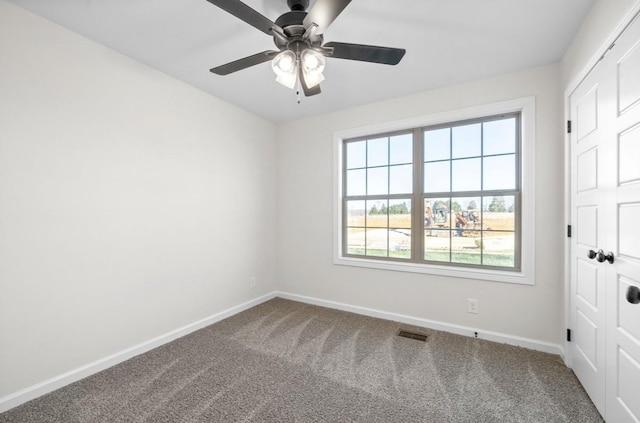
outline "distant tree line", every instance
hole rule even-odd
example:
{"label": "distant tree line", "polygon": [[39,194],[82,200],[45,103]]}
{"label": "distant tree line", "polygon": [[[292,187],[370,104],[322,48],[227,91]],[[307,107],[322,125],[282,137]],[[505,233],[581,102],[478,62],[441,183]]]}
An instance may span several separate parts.
{"label": "distant tree line", "polygon": [[[372,206],[368,213],[370,215],[403,214],[409,214],[410,212],[406,202],[399,204],[394,204],[388,207],[386,203],[383,203],[379,208],[375,205]],[[514,204],[507,206],[504,197],[498,196],[494,196],[488,206],[485,202],[484,210],[490,212],[514,212]],[[435,200],[433,204],[433,210],[440,210],[458,212],[464,210],[457,201],[445,200]],[[468,205],[466,210],[476,210],[479,208],[475,200],[471,200]]]}
{"label": "distant tree line", "polygon": [[[457,212],[464,211],[462,210],[477,210],[479,207],[476,201],[474,200],[469,201],[466,209],[463,208],[457,201],[445,200],[435,200],[433,204],[433,210],[441,210]],[[500,196],[494,196],[489,204],[484,203],[484,211],[495,212],[514,212],[514,204],[507,206],[504,197]]]}
{"label": "distant tree line", "polygon": [[510,212],[510,213],[514,212],[514,206],[512,203],[511,205],[507,207],[505,203],[504,197],[493,197],[493,198],[490,204],[488,205],[487,210],[490,212]]}
{"label": "distant tree line", "polygon": [[405,201],[401,204],[395,204],[388,207],[384,202],[379,208],[374,204],[369,211],[369,215],[375,215],[398,214],[409,214],[409,209]]}

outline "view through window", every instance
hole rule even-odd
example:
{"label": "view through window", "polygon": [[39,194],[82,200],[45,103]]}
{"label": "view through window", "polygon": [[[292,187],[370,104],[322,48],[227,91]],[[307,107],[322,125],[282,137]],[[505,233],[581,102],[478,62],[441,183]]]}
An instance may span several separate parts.
{"label": "view through window", "polygon": [[448,265],[520,270],[520,114],[514,113],[409,130],[403,132],[344,140],[343,191],[343,251],[347,256]]}

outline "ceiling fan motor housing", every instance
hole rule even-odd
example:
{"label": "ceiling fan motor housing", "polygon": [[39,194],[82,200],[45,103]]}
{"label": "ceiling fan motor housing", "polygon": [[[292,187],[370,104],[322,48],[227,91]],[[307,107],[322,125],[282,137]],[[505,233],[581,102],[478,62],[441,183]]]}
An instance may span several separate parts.
{"label": "ceiling fan motor housing", "polygon": [[297,27],[301,27],[304,33],[303,21],[307,14],[307,12],[303,11],[295,11],[294,10],[285,13],[276,19],[275,23],[286,31],[287,27],[293,26]]}
{"label": "ceiling fan motor housing", "polygon": [[[292,44],[297,44],[301,41],[306,43],[309,47],[320,47],[323,42],[323,38],[322,34],[313,34],[307,39],[303,41],[302,37],[306,30],[303,23],[304,20],[307,15],[307,12],[303,10],[294,10],[285,13],[276,19],[275,24],[279,26],[284,32],[288,39],[286,41],[278,37],[274,36],[274,42],[280,50],[289,49]],[[301,3],[308,5],[308,1],[301,1],[289,0],[288,3]]]}

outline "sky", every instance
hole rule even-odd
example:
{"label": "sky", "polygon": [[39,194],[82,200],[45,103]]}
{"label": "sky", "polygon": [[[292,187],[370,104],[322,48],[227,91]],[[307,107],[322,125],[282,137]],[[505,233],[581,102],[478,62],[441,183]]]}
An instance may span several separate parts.
{"label": "sky", "polygon": [[[451,127],[428,129],[423,131],[424,192],[439,193],[487,190],[508,190],[516,188],[516,117]],[[413,187],[413,137],[410,133],[346,143],[347,182],[346,196],[402,194],[411,194]]]}

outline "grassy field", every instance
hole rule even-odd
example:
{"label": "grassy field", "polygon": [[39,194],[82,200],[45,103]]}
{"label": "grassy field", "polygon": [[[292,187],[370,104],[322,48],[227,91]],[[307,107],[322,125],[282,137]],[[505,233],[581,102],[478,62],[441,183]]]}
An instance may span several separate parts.
{"label": "grassy field", "polygon": [[[485,212],[483,222],[469,223],[462,232],[461,236],[452,236],[457,234],[456,228],[451,228],[449,224],[436,224],[425,230],[425,260],[437,262],[446,262],[509,267],[514,267],[514,213],[495,213]],[[387,216],[379,215],[366,216],[366,228],[349,228],[348,254],[401,258],[410,258],[410,214],[402,215],[390,215],[387,222]],[[349,218],[349,226],[365,225],[365,216]],[[393,229],[387,232],[387,228]]]}
{"label": "grassy field", "polygon": [[[479,248],[476,252],[465,252],[455,251],[451,253],[451,259],[448,251],[429,251],[424,259],[428,261],[450,263],[472,264],[503,267],[514,267],[514,256],[511,254],[485,253],[482,257]],[[405,259],[409,259],[411,254],[410,250],[390,250],[387,256],[387,250],[379,249],[368,249],[366,255],[372,257],[386,257]],[[365,255],[364,248],[349,248],[349,254],[361,255]]]}

